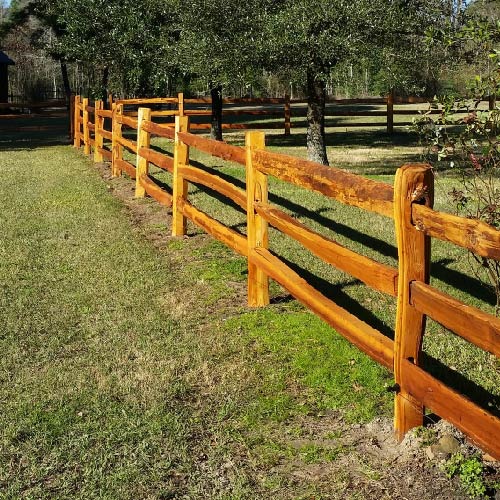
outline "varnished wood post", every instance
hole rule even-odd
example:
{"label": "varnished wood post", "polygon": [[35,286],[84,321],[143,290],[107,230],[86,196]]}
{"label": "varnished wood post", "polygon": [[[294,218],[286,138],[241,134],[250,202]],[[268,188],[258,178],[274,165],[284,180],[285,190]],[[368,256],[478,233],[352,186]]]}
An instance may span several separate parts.
{"label": "varnished wood post", "polygon": [[430,165],[417,164],[406,165],[397,170],[394,191],[394,216],[398,250],[399,268],[396,324],[394,348],[394,370],[396,386],[398,390],[395,400],[395,411],[394,424],[396,436],[400,441],[409,429],[423,424],[424,407],[408,393],[402,383],[403,360],[409,360],[418,366],[420,360],[422,340],[425,329],[425,316],[410,305],[410,282],[417,280],[425,283],[429,283],[430,251],[430,238],[412,224],[412,204],[423,204],[432,208],[434,179]]}
{"label": "varnished wood post", "polygon": [[284,132],[286,136],[290,135],[291,131],[291,111],[290,96],[286,95],[285,98],[284,108],[285,130]]}
{"label": "varnished wood post", "polygon": [[[265,149],[265,133],[258,131],[246,132],[246,181],[247,203],[247,230],[248,252],[249,257],[256,248],[268,249],[268,223],[262,217],[257,214],[254,206],[256,202],[268,203],[268,183],[267,176],[255,168],[252,158],[252,153],[254,149]],[[248,265],[248,305],[251,307],[261,307],[269,304],[269,277],[259,268],[254,264],[251,263],[249,258]]]}
{"label": "varnished wood post", "polygon": [[387,133],[389,134],[393,134],[394,130],[394,92],[395,91],[391,90],[387,97]]}
{"label": "varnished wood post", "polygon": [[182,236],[186,234],[186,218],[183,214],[181,203],[187,199],[188,191],[188,183],[180,173],[180,168],[189,164],[189,147],[181,141],[178,135],[181,132],[189,132],[189,120],[187,116],[175,116],[175,130],[174,155],[173,182],[172,227],[172,236]]}
{"label": "varnished wood post", "polygon": [[76,95],[74,101],[74,148],[80,148],[81,136],[80,122],[81,112],[80,103],[81,105],[81,97],[78,95]]}
{"label": "varnished wood post", "polygon": [[107,106],[108,104],[108,109],[111,110],[113,109],[113,96],[110,92],[110,94],[108,94],[108,99]]}
{"label": "varnished wood post", "polygon": [[123,105],[120,105],[113,103],[112,134],[112,176],[114,177],[122,175],[118,165],[118,161],[122,159],[122,146],[120,142],[122,135],[122,124],[118,121],[118,116],[122,114],[123,110]]}
{"label": "varnished wood post", "polygon": [[140,148],[150,148],[150,133],[142,129],[145,121],[151,121],[151,108],[139,108],[138,115],[137,142],[136,174],[135,198],[142,198],[146,195],[145,190],[141,183],[140,177],[144,174],[148,176],[149,165],[148,161],[140,155]]}
{"label": "varnished wood post", "polygon": [[178,93],[178,112],[179,116],[184,116],[184,94],[182,93]]}
{"label": "varnished wood post", "polygon": [[104,159],[101,151],[102,151],[104,144],[104,138],[102,134],[102,130],[104,129],[104,118],[98,114],[104,109],[104,104],[102,100],[95,101],[95,137],[94,158],[94,162],[99,163],[103,162]]}
{"label": "varnished wood post", "polygon": [[88,107],[89,105],[89,98],[84,98],[82,102],[83,110],[83,134],[84,150],[84,154],[89,155],[91,150],[90,141],[89,117]]}

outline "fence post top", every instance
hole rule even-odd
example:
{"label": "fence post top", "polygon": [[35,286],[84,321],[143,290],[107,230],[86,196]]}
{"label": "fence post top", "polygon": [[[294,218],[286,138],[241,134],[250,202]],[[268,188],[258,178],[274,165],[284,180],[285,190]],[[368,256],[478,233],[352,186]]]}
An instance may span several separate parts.
{"label": "fence post top", "polygon": [[265,133],[261,131],[247,131],[245,135],[245,145],[248,147],[259,148],[263,148],[265,145]]}

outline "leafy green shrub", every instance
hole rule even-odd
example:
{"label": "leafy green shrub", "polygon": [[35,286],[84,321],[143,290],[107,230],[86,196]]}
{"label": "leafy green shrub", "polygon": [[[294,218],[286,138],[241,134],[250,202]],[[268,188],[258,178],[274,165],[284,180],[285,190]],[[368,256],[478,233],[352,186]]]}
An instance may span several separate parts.
{"label": "leafy green shrub", "polygon": [[485,496],[487,488],[483,477],[484,467],[482,462],[478,456],[465,457],[460,453],[455,453],[444,465],[444,470],[447,476],[450,478],[458,476],[465,491],[469,495],[473,498],[482,498]]}

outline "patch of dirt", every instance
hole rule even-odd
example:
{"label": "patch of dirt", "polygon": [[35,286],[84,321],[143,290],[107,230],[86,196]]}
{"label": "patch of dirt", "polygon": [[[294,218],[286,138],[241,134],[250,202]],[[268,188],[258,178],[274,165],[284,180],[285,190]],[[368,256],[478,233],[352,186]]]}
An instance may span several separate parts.
{"label": "patch of dirt", "polygon": [[[273,489],[262,488],[259,482],[270,476],[280,478],[281,484],[272,495],[277,498],[304,498],[400,500],[464,500],[468,498],[461,490],[457,479],[449,480],[441,469],[445,457],[428,458],[429,433],[435,443],[441,435],[450,434],[460,442],[460,451],[465,454],[478,453],[476,449],[466,441],[460,432],[444,421],[436,423],[426,435],[417,438],[412,432],[399,444],[393,436],[392,421],[381,417],[365,425],[346,423],[339,412],[332,411],[322,417],[305,416],[292,424],[301,428],[301,438],[293,437],[293,432],[287,433],[287,424],[281,426],[275,439],[296,450],[312,447],[335,451],[339,454],[333,459],[310,464],[296,456],[259,472],[249,461],[248,451],[242,450],[240,455],[235,447],[231,462],[216,470],[205,455],[194,466],[199,474],[199,481],[217,483],[222,491],[236,470],[245,470],[255,483],[255,498],[268,498]],[[112,178],[108,163],[94,165],[106,183],[109,191],[123,203],[133,224],[141,234],[163,252],[179,238],[170,237],[171,211],[147,199],[139,200],[134,198],[135,184],[128,178]],[[246,283],[232,282],[227,285],[231,292],[210,306],[210,315],[215,314],[223,321],[224,317],[236,314],[246,306]],[[165,298],[165,304],[180,319],[197,317],[197,329],[202,330],[207,308],[203,300],[190,301],[188,309],[170,296]],[[170,257],[182,265],[197,259],[192,252],[204,244],[211,237],[197,231],[191,231],[196,236],[185,238],[190,244],[176,246]],[[185,294],[194,297],[203,297],[206,291],[203,281],[185,284]],[[207,365],[205,376],[207,386],[220,384],[220,381]],[[488,462],[488,466],[498,475],[500,470],[499,462]],[[180,492],[185,478],[179,476],[178,480]],[[317,494],[310,495],[311,487]],[[203,397],[211,397],[209,391]]]}

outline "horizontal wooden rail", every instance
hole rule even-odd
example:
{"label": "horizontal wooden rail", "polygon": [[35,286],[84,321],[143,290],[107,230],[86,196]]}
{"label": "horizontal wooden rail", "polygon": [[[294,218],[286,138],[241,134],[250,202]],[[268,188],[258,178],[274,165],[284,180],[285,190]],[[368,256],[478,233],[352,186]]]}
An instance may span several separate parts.
{"label": "horizontal wooden rail", "polygon": [[500,357],[500,319],[490,314],[485,313],[474,307],[465,304],[445,294],[431,286],[421,282],[415,281],[410,286],[411,291],[410,296],[411,304],[418,310],[444,326],[458,335],[486,351]]}
{"label": "horizontal wooden rail", "polygon": [[117,137],[117,142],[131,151],[135,153],[137,153],[137,143],[134,141],[129,140],[124,138],[125,137],[119,137],[118,139]]}
{"label": "horizontal wooden rail", "polygon": [[500,231],[482,221],[475,219],[468,219],[447,213],[436,211],[422,205],[414,204],[412,207],[412,220],[415,226],[424,233],[442,240],[450,242],[467,249],[482,257],[500,260]]}
{"label": "horizontal wooden rail", "polygon": [[476,444],[496,457],[500,457],[500,420],[475,404],[465,397],[459,394],[423,370],[407,360],[401,360],[404,366],[401,382],[409,393],[426,407],[447,420],[466,433]]}
{"label": "horizontal wooden rail", "polygon": [[142,126],[142,129],[154,135],[161,137],[168,138],[173,140],[175,137],[175,130],[173,125],[162,125],[149,121],[145,121]]}
{"label": "horizontal wooden rail", "polygon": [[91,131],[95,131],[95,124],[89,122],[88,125],[89,130]]}
{"label": "horizontal wooden rail", "polygon": [[208,233],[234,250],[242,256],[246,256],[248,252],[247,245],[247,241],[245,237],[239,233],[227,227],[215,219],[194,207],[188,202],[179,198],[178,200],[179,208],[185,216]]}
{"label": "horizontal wooden rail", "polygon": [[88,112],[93,114],[94,112],[95,114],[95,107],[93,106],[87,106],[86,105],[85,110]]}
{"label": "horizontal wooden rail", "polygon": [[175,116],[179,114],[180,113],[176,110],[162,110],[160,111],[153,111],[151,112],[151,116],[155,116],[160,117],[165,116],[169,117],[170,116]]}
{"label": "horizontal wooden rail", "polygon": [[230,145],[226,143],[208,139],[192,134],[183,132],[178,134],[179,139],[187,145],[194,147],[213,156],[245,165],[246,157],[245,149],[237,146]]}
{"label": "horizontal wooden rail", "polygon": [[393,200],[394,192],[392,186],[384,183],[371,180],[332,167],[328,167],[309,161],[285,155],[260,150],[252,151],[252,159],[259,171],[335,199],[345,204],[355,206],[393,218]]}
{"label": "horizontal wooden rail", "polygon": [[171,173],[173,172],[174,162],[173,158],[150,148],[143,147],[138,150],[139,157],[140,156],[156,166]]}
{"label": "horizontal wooden rail", "polygon": [[172,207],[172,195],[162,188],[157,184],[146,174],[142,174],[139,178],[140,183],[148,195],[149,195],[157,201],[162,205],[168,207]]}
{"label": "horizontal wooden rail", "polygon": [[246,192],[227,181],[217,176],[208,173],[198,168],[190,166],[183,166],[179,168],[179,173],[182,177],[191,182],[203,185],[219,193],[235,202],[235,203],[246,211],[247,205]]}
{"label": "horizontal wooden rail", "polygon": [[113,112],[110,110],[97,110],[96,113],[96,115],[104,118],[113,118]]}
{"label": "horizontal wooden rail", "polygon": [[119,170],[123,170],[124,171],[133,179],[135,179],[136,175],[136,170],[134,166],[130,163],[124,160],[120,159],[115,159],[116,164]]}
{"label": "horizontal wooden rail", "polygon": [[291,294],[334,328],[340,334],[367,354],[373,359],[392,371],[393,367],[393,341],[358,318],[328,299],[275,256],[265,249],[258,248],[251,251],[248,257],[251,263],[255,264],[271,277],[286,288]]}
{"label": "horizontal wooden rail", "polygon": [[110,141],[112,140],[112,132],[104,129],[100,129],[102,130],[100,132],[104,139],[106,139]]}
{"label": "horizontal wooden rail", "polygon": [[128,105],[151,104],[175,103],[178,103],[178,97],[173,98],[149,98],[127,99],[121,99],[114,102],[118,105]]}
{"label": "horizontal wooden rail", "polygon": [[137,129],[138,125],[138,123],[137,119],[132,118],[132,117],[121,114],[116,114],[116,119],[119,124],[122,124],[127,126],[133,129]]}
{"label": "horizontal wooden rail", "polygon": [[374,289],[395,297],[397,296],[397,286],[398,274],[397,270],[368,258],[346,248],[335,241],[311,230],[297,220],[280,210],[266,204],[255,203],[255,211],[274,227],[296,240],[324,261],[349,274]]}
{"label": "horizontal wooden rail", "polygon": [[108,160],[111,161],[112,159],[112,152],[104,148],[98,148],[100,154]]}

